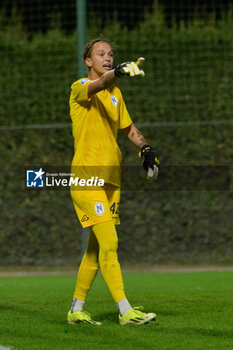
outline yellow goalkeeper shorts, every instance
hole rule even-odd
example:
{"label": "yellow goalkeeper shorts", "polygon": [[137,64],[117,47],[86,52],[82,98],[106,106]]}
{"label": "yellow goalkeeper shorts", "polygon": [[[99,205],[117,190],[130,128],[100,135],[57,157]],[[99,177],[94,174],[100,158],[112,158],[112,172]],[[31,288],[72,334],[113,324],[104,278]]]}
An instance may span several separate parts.
{"label": "yellow goalkeeper shorts", "polygon": [[120,224],[119,214],[120,194],[120,187],[117,187],[110,184],[106,184],[102,187],[98,187],[98,189],[76,190],[71,188],[71,194],[75,209],[78,216],[80,222],[83,228],[107,221],[112,220],[116,226]]}

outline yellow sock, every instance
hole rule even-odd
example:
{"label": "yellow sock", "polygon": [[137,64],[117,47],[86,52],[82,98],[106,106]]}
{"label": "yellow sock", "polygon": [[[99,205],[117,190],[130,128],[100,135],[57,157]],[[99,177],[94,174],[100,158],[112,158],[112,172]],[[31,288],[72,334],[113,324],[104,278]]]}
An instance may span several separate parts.
{"label": "yellow sock", "polygon": [[79,268],[76,287],[74,295],[74,298],[85,301],[88,293],[95,278],[99,268],[98,258],[99,252],[99,246],[96,238],[91,229],[90,229],[89,233],[89,237],[87,249],[82,260],[81,264]]}
{"label": "yellow sock", "polygon": [[118,245],[118,240],[116,230],[113,221],[107,221],[93,226],[92,230],[99,244],[99,263],[102,275],[115,302],[116,303],[126,298],[124,291],[124,287],[122,277],[120,265],[118,261],[117,251]]}

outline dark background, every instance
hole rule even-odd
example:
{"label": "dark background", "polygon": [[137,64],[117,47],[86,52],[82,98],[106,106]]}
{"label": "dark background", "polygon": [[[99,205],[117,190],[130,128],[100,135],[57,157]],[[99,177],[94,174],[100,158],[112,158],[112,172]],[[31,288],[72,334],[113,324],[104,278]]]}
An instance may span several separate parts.
{"label": "dark background", "polygon": [[[65,32],[70,32],[76,29],[76,1],[53,0],[49,1],[43,0],[2,0],[0,6],[5,12],[9,19],[12,15],[14,8],[17,14],[21,14],[24,25],[30,33],[41,31],[45,32],[50,28],[51,14],[56,13],[60,15],[61,27]],[[94,0],[87,0],[87,14],[92,13],[98,16],[103,26],[114,18],[118,20],[123,25],[130,29],[134,28],[139,22],[143,20],[145,11],[151,13],[154,2],[153,0],[141,0],[115,1],[101,0],[101,14],[99,10],[100,5],[98,1]],[[219,20],[226,14],[229,9],[229,5],[232,4],[232,0],[179,0],[174,1],[165,0],[161,0],[157,3],[162,6],[165,17],[166,23],[169,27],[174,21],[179,25],[181,20],[187,24],[193,21],[194,15],[197,14],[207,19],[210,13],[214,12],[217,20]],[[40,21],[37,20],[40,16]]]}

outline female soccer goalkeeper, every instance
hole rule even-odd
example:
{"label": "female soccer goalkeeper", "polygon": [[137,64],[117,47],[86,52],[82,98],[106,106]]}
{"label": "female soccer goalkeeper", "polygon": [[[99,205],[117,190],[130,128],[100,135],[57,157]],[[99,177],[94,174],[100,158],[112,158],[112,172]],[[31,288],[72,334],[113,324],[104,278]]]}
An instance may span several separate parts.
{"label": "female soccer goalkeeper", "polygon": [[129,115],[120,91],[115,85],[118,79],[122,76],[131,77],[144,76],[144,72],[139,67],[145,58],[140,58],[135,62],[128,62],[120,64],[113,70],[113,52],[110,43],[101,39],[94,39],[87,44],[83,52],[83,59],[88,70],[88,78],[79,79],[71,86],[70,105],[70,114],[72,120],[75,152],[72,164],[72,172],[85,175],[90,171],[90,176],[104,176],[104,186],[89,190],[85,187],[82,191],[72,187],[71,194],[76,212],[83,227],[89,227],[89,238],[87,248],[78,271],[77,283],[71,308],[67,316],[69,324],[83,323],[95,325],[101,325],[101,323],[93,320],[88,312],[82,310],[92,284],[99,268],[119,311],[119,321],[121,325],[134,324],[141,325],[156,319],[155,313],[144,313],[140,307],[131,307],[124,291],[122,276],[117,254],[118,240],[115,225],[119,224],[118,210],[120,199],[120,171],[115,170],[120,168],[121,160],[121,153],[116,141],[118,129],[122,129],[130,140],[141,149],[141,156],[144,160],[143,166],[150,176],[158,172],[159,162],[153,149],[149,146],[141,133],[133,123]]}

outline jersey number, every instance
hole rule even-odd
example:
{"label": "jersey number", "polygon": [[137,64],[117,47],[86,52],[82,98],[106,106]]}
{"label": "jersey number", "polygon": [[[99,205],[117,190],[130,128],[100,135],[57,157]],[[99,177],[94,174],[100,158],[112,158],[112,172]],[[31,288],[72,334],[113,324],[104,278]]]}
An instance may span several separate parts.
{"label": "jersey number", "polygon": [[120,205],[119,201],[118,203],[115,202],[111,205],[110,210],[112,213],[113,214],[118,214],[119,212],[119,203]]}

